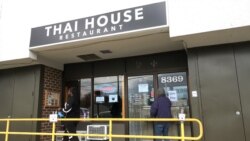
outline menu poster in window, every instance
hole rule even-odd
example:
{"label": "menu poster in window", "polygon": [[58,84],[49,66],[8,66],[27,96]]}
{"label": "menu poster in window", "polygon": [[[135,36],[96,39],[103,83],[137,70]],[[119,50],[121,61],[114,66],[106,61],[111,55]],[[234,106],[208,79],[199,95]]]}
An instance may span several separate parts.
{"label": "menu poster in window", "polygon": [[176,87],[172,87],[174,88],[172,89],[176,91],[178,95],[178,99],[188,99],[187,88],[187,86],[174,86]]}
{"label": "menu poster in window", "polygon": [[96,99],[96,103],[104,103],[105,101],[105,97],[103,96],[97,96]]}
{"label": "menu poster in window", "polygon": [[60,107],[60,92],[54,92],[49,90],[45,90],[45,107]]}
{"label": "menu poster in window", "polygon": [[114,103],[118,102],[118,95],[109,95],[109,103]]}
{"label": "menu poster in window", "polygon": [[138,92],[141,93],[146,93],[144,92],[148,93],[149,91],[149,85],[147,84],[139,84],[138,87]]}
{"label": "menu poster in window", "polygon": [[177,92],[175,91],[168,91],[168,96],[170,100],[170,101],[174,102],[178,101]]}

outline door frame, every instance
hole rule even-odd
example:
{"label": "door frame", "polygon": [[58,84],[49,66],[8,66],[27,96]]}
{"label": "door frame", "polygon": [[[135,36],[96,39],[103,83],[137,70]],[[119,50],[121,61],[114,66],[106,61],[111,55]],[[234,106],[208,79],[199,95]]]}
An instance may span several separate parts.
{"label": "door frame", "polygon": [[[188,104],[190,109],[189,113],[191,118],[192,116],[192,112],[190,98],[191,98],[189,88],[189,77],[188,69],[182,68],[176,68],[172,69],[162,69],[151,71],[142,72],[128,73],[125,76],[124,74],[125,88],[125,105],[128,106],[128,77],[138,76],[147,75],[153,75],[153,81],[155,97],[157,96],[156,91],[159,86],[158,81],[158,74],[169,73],[175,73],[182,72],[186,72],[187,85],[188,97]],[[129,133],[129,123],[126,123],[125,128],[126,128],[125,131],[127,133]],[[126,118],[129,118],[128,112],[129,114],[128,108],[126,108],[125,111],[126,114],[125,115]],[[193,130],[193,126],[194,125],[190,124],[191,135],[193,135],[194,134]],[[129,139],[126,139],[126,141],[129,141]]]}

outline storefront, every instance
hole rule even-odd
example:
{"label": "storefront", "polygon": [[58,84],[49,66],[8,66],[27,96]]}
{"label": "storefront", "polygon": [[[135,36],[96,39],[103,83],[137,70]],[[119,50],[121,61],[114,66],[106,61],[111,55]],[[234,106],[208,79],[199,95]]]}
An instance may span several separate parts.
{"label": "storefront", "polygon": [[[155,91],[159,88],[164,88],[166,96],[170,98],[172,105],[171,109],[174,117],[181,111],[185,112],[188,117],[197,118],[201,120],[204,126],[204,132],[203,141],[229,141],[233,140],[242,141],[249,141],[250,137],[249,87],[248,82],[250,78],[250,50],[249,13],[248,2],[241,0],[237,3],[229,0],[214,4],[209,1],[198,2],[193,0],[185,1],[172,0],[166,1],[153,0],[129,1],[103,1],[93,0],[88,2],[79,0],[73,2],[49,1],[29,1],[29,5],[13,0],[5,0],[9,2],[0,2],[3,6],[0,19],[0,107],[4,107],[0,112],[1,119],[10,116],[15,118],[46,117],[63,105],[66,99],[65,93],[67,84],[71,83],[79,87],[82,113],[81,118],[113,117],[128,118],[148,118],[151,104],[157,96]],[[152,123],[141,122],[137,123],[131,122],[126,124],[118,123],[114,124],[115,133],[144,134],[153,135]],[[39,131],[46,132],[51,130],[51,126],[42,122],[35,124],[21,123],[12,125],[11,129],[20,129],[24,131]],[[38,137],[14,136],[9,139],[23,141],[30,140],[51,141],[50,137],[46,136]],[[198,135],[197,125],[185,124],[186,135]],[[169,135],[179,135],[178,123],[171,125]],[[87,123],[79,123],[78,130],[85,132]],[[96,91],[102,92],[100,97],[95,96]],[[232,5],[236,6],[233,14],[231,9]],[[129,139],[135,141],[143,141],[140,139]],[[0,136],[1,141],[5,136]],[[34,15],[29,14],[32,10]]]}
{"label": "storefront", "polygon": [[[91,117],[115,117],[112,112],[113,108],[119,106],[121,117],[132,118],[150,118],[150,107],[156,97],[155,92],[158,88],[165,88],[166,96],[170,97],[172,104],[172,113],[175,118],[182,109],[183,109],[189,118],[190,116],[190,110],[188,94],[187,69],[187,57],[185,51],[176,51],[174,52],[164,53],[142,56],[109,60],[103,61],[98,61],[90,63],[84,63],[66,64],[64,73],[65,83],[72,81],[78,81],[81,88],[81,101],[82,109],[88,109]],[[153,124],[146,122],[132,122],[128,124],[119,125],[126,128],[120,128],[114,132],[129,132],[130,134],[145,135],[153,135]],[[179,135],[179,127],[177,123],[172,125],[170,131],[172,135]],[[98,90],[101,91],[102,97],[107,97],[106,100],[97,100],[93,93]],[[186,134],[191,135],[191,126],[187,125],[187,129]],[[87,101],[91,101],[91,103],[86,104]]]}

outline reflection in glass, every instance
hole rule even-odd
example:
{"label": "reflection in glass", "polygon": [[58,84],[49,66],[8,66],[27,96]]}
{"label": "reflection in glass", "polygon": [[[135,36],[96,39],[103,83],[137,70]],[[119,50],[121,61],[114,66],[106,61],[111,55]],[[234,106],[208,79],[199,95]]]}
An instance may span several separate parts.
{"label": "reflection in glass", "polygon": [[91,79],[89,78],[87,79],[81,79],[81,83],[80,96],[80,101],[81,113],[81,117],[85,118],[90,116],[91,114]]}
{"label": "reflection in glass", "polygon": [[[91,103],[92,105],[91,100],[91,89],[92,91],[91,83],[91,79],[89,78],[85,79],[81,79],[80,82],[80,111],[81,109],[80,113],[80,117],[82,118],[86,118],[91,117],[91,110],[92,112]],[[77,129],[78,130],[86,130],[88,123],[86,122],[79,122]]]}
{"label": "reflection in glass", "polygon": [[[140,76],[128,77],[128,104],[129,118],[149,118],[150,116],[150,106],[154,100],[153,75],[143,75],[145,76]],[[153,124],[148,122],[130,122],[129,125],[129,131],[130,135],[153,135]],[[140,141],[144,139],[142,139],[129,139],[132,141]]]}
{"label": "reflection in glass", "polygon": [[94,95],[94,102],[95,100],[94,109],[94,116],[97,117],[111,117],[115,118],[122,117],[122,100],[123,94],[122,96],[124,85],[124,77],[122,76],[109,76],[107,77],[98,77],[94,78],[94,90],[95,92],[99,91],[101,93],[98,95]]}

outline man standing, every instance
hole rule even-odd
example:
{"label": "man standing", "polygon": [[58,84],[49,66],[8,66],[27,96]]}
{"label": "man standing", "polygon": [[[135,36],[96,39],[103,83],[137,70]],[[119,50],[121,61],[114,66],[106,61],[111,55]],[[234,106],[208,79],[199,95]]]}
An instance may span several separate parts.
{"label": "man standing", "polygon": [[[73,87],[69,87],[67,93],[68,96],[67,101],[64,105],[64,109],[63,107],[62,111],[66,116],[66,118],[79,118],[80,116],[80,105],[79,94],[77,88]],[[64,123],[65,133],[76,133],[76,129],[77,127],[78,121],[65,121]],[[63,141],[79,141],[78,137],[76,136],[65,136],[64,138],[63,136]]]}
{"label": "man standing", "polygon": [[[151,108],[150,113],[151,117],[158,118],[172,118],[171,109],[171,101],[169,99],[165,94],[165,92],[163,88],[159,88],[157,91],[158,97],[151,106]],[[154,127],[154,134],[157,136],[166,136],[168,135],[169,123],[170,122],[155,122]],[[157,139],[156,141],[161,141]]]}

